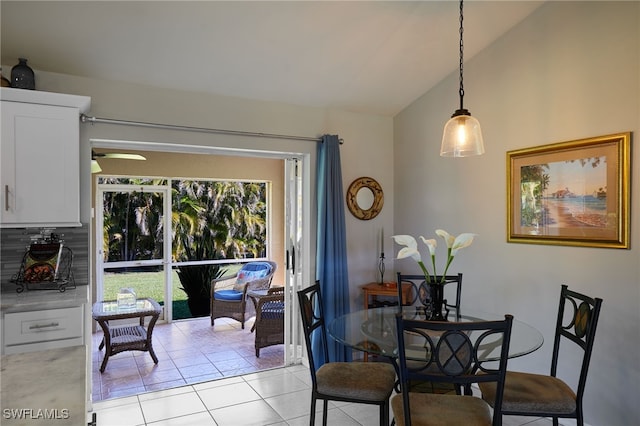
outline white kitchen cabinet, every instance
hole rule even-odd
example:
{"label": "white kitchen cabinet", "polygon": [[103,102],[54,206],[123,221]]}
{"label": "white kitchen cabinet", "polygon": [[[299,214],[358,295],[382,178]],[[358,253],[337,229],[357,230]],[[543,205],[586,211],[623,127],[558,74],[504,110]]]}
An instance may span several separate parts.
{"label": "white kitchen cabinet", "polygon": [[[4,290],[0,295],[0,332],[2,359],[2,407],[55,408],[67,408],[71,415],[69,419],[56,419],[55,425],[86,425],[87,408],[91,407],[91,376],[92,366],[90,345],[91,341],[90,290],[89,285],[80,285],[64,292],[52,291],[26,291],[22,293]],[[26,423],[3,418],[0,423],[25,425]],[[38,425],[53,424],[40,419],[30,424]]]}
{"label": "white kitchen cabinet", "polygon": [[4,315],[3,325],[4,339],[4,354],[10,354],[46,350],[55,348],[75,346],[84,344],[84,306],[76,306],[67,308],[25,312],[8,313]]}
{"label": "white kitchen cabinet", "polygon": [[90,101],[88,97],[18,89],[3,88],[1,92],[1,112],[2,120],[0,166],[2,194],[0,198],[0,227],[37,227],[80,226],[79,163],[79,115],[88,111]]}

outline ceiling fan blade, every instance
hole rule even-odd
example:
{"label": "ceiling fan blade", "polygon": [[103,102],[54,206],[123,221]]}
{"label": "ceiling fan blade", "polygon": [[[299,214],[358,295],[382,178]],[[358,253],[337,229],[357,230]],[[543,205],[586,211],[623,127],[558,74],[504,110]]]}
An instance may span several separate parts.
{"label": "ceiling fan blade", "polygon": [[92,174],[101,172],[102,170],[97,160],[93,159],[92,158],[91,167],[91,172]]}
{"label": "ceiling fan blade", "polygon": [[138,154],[118,153],[93,153],[94,158],[102,158],[115,159],[138,160],[145,160],[147,159],[143,156]]}

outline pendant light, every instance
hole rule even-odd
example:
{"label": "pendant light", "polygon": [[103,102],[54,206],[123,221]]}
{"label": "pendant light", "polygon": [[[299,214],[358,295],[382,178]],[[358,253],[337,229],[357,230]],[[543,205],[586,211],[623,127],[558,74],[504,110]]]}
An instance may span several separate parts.
{"label": "pendant light", "polygon": [[463,81],[463,1],[460,1],[460,27],[459,31],[460,35],[459,85],[460,108],[456,110],[449,121],[445,125],[441,147],[440,155],[446,157],[462,157],[480,155],[484,153],[484,148],[482,135],[479,121],[470,115],[469,111],[463,107],[464,90]]}

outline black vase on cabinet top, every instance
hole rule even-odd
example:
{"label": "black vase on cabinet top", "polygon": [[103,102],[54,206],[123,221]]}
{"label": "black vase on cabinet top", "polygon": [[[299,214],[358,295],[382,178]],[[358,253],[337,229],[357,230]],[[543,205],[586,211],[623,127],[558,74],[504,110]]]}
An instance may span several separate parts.
{"label": "black vase on cabinet top", "polygon": [[24,89],[35,90],[35,79],[34,72],[27,64],[27,59],[19,58],[19,63],[12,68],[11,73],[11,87],[16,88]]}

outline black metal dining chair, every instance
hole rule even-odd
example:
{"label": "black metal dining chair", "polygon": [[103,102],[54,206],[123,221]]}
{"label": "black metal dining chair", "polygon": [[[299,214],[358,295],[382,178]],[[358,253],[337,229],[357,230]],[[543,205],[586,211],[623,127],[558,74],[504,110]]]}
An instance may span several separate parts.
{"label": "black metal dining chair", "polygon": [[[395,369],[390,363],[374,362],[369,363],[361,362],[329,362],[329,357],[327,343],[327,337],[320,285],[318,281],[313,285],[297,292],[301,312],[304,334],[312,381],[312,389],[310,419],[310,426],[315,424],[316,400],[323,400],[323,425],[327,425],[327,409],[328,401],[343,401],[347,402],[378,405],[380,412],[380,426],[389,426],[389,399],[393,390],[396,379]],[[316,338],[319,343],[322,353],[314,353],[312,343]],[[322,358],[326,362],[320,365]]]}
{"label": "black metal dining chair", "polygon": [[[552,355],[550,375],[545,375],[511,371],[507,372],[502,409],[502,414],[521,416],[551,417],[555,426],[558,426],[558,418],[574,418],[579,426],[584,424],[583,405],[583,398],[591,355],[602,302],[601,298],[594,298],[569,290],[567,285],[562,285]],[[576,392],[566,382],[557,377],[560,347],[562,343],[564,354],[570,342],[576,345],[582,356],[573,359],[579,366],[579,377]],[[485,400],[490,402],[495,398],[496,388],[491,384],[482,382],[479,386]]]}
{"label": "black metal dining chair", "polygon": [[[467,322],[450,322],[404,319],[399,312],[396,316],[396,330],[398,342],[398,356],[401,393],[394,395],[391,402],[395,423],[400,426],[449,425],[500,425],[502,400],[513,317],[506,314],[504,320]],[[458,387],[468,388],[475,383],[493,383],[496,390],[492,404],[493,408],[480,397],[468,395],[413,392],[409,388],[410,381],[441,382],[448,383]],[[497,363],[492,361],[490,366],[479,361],[486,345],[493,346],[500,345],[500,357]]]}
{"label": "black metal dining chair", "polygon": [[[397,288],[400,289],[404,286],[411,286],[410,296],[407,300],[403,300],[399,289],[398,299],[401,306],[415,306],[416,308],[414,319],[426,319],[425,304],[428,300],[429,294],[424,275],[418,274],[404,274],[397,272]],[[462,284],[462,272],[455,275],[446,275],[444,278],[444,285],[450,296],[455,296],[451,299],[445,299],[443,306],[447,312],[452,308],[458,318],[460,311]],[[458,393],[462,392],[461,388],[448,383],[415,381],[410,382],[412,391],[417,392],[446,393],[454,391]],[[441,275],[434,277],[440,282],[443,277]],[[455,289],[451,288],[455,284]],[[451,290],[447,289],[447,285]]]}

